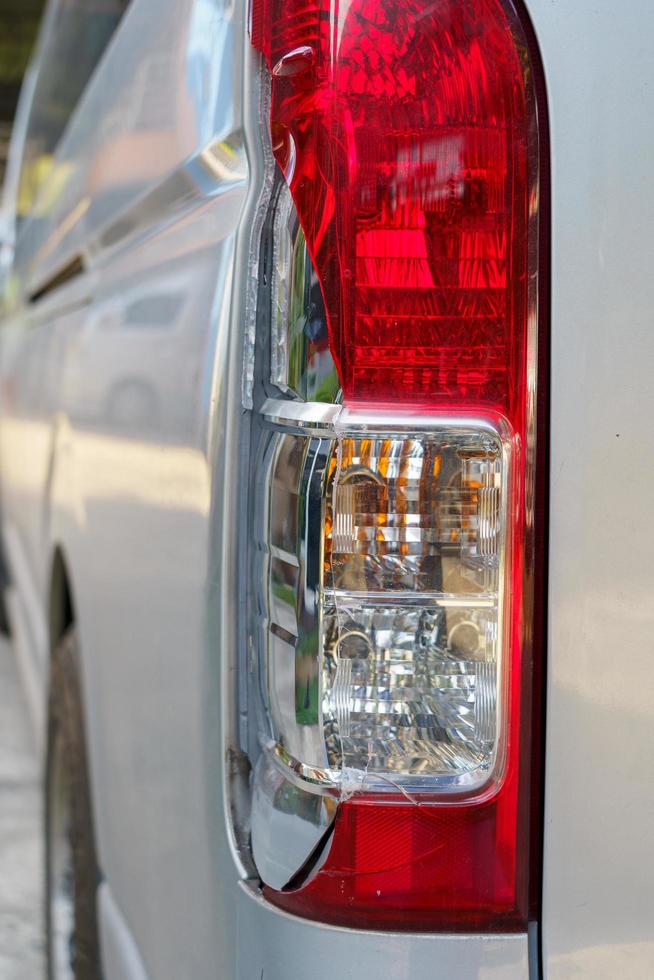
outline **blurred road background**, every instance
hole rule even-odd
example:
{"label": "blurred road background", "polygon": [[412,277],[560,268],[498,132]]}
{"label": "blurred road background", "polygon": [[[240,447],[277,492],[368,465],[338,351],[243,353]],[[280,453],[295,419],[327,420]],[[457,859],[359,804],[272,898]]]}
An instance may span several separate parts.
{"label": "blurred road background", "polygon": [[25,701],[19,681],[15,659],[7,640],[0,636],[0,980],[40,980],[44,975],[42,924],[41,794],[41,767],[37,758]]}
{"label": "blurred road background", "polygon": [[[40,980],[44,975],[42,928],[42,886],[40,765],[37,758],[23,693],[19,683],[16,665],[8,640],[0,636],[0,980]],[[32,48],[43,0],[0,0],[0,185],[3,180],[11,128],[22,79]]]}
{"label": "blurred road background", "polygon": [[2,183],[12,121],[22,79],[31,51],[41,11],[43,0],[0,0],[0,184]]}
{"label": "blurred road background", "polygon": [[[23,693],[19,681],[16,664],[8,641],[0,635],[0,980],[40,980],[44,975],[42,928],[43,911],[41,841],[41,767],[37,758]],[[33,45],[44,0],[0,0],[0,187],[3,181],[11,128],[22,79]]]}

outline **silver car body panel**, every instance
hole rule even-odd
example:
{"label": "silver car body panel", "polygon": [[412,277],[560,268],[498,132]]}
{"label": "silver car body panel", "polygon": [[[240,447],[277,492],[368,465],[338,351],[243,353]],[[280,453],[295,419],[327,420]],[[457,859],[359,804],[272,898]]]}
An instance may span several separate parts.
{"label": "silver car body panel", "polygon": [[[239,744],[234,676],[239,428],[242,404],[246,276],[262,172],[255,58],[246,39],[246,4],[222,0],[133,0],[75,114],[58,154],[63,188],[44,217],[25,226],[13,274],[24,297],[36,292],[77,256],[86,271],[35,303],[19,302],[2,326],[0,443],[3,535],[13,575],[11,617],[38,728],[42,729],[49,650],[49,605],[53,556],[61,553],[70,574],[83,656],[83,677],[99,851],[105,880],[98,895],[107,980],[371,978],[410,980],[527,980],[528,937],[385,934],[333,928],[293,918],[272,908],[259,894],[233,832],[226,747]],[[654,76],[646,26],[652,14],[642,0],[617,10],[606,0],[580,0],[574,5],[528,0],[547,77],[552,151],[552,454],[543,972],[546,978],[654,976],[654,931],[652,708],[654,700],[651,534],[647,514],[652,482],[652,266],[650,169]]]}
{"label": "silver car body panel", "polygon": [[528,976],[528,952],[525,937],[517,935],[436,937],[422,934],[366,932],[337,928],[302,920],[275,909],[262,899],[252,884],[240,883],[238,897],[238,945],[240,976],[276,980],[311,977],[317,980],[332,980],[337,977],[347,980],[382,976],[391,980],[434,978],[489,980],[517,980]]}
{"label": "silver car body panel", "polygon": [[653,148],[654,62],[648,37],[653,8],[643,0],[632,0],[618,9],[606,0],[569,4],[533,1],[529,5],[545,65],[551,123],[552,189],[552,251],[550,564],[543,929],[545,975],[550,980],[573,978],[649,980],[654,974],[654,684],[654,536],[649,518],[654,480],[654,275],[654,193],[650,173]]}

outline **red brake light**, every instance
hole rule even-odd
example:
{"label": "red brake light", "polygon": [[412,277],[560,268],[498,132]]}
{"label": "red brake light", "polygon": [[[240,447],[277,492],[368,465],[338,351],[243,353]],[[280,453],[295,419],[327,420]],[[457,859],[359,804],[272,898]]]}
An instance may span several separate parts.
{"label": "red brake light", "polygon": [[253,9],[252,41],[264,54],[272,71],[271,128],[274,155],[287,180],[322,289],[333,357],[338,369],[346,406],[502,417],[512,433],[513,470],[510,501],[511,582],[506,758],[502,779],[472,797],[435,804],[358,798],[340,804],[329,859],[309,884],[295,891],[266,892],[276,904],[300,914],[349,925],[401,928],[495,930],[523,929],[527,920],[532,646],[533,552],[535,288],[538,203],[538,150],[532,70],[523,30],[510,0],[379,0],[258,0]]}
{"label": "red brake light", "polygon": [[526,311],[529,109],[516,16],[499,0],[477,0],[473,3],[363,0],[349,4],[269,0],[265,48],[273,74],[271,118],[274,154],[289,183],[324,294],[333,352],[340,369],[346,403],[416,403],[433,408],[434,401],[489,406],[514,414],[525,393],[515,388],[525,347]]}

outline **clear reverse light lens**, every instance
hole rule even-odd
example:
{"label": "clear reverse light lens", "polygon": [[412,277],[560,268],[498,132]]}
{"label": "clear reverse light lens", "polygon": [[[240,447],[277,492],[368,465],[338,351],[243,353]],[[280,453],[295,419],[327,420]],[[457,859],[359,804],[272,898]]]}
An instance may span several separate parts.
{"label": "clear reverse light lens", "polygon": [[331,484],[325,521],[322,704],[329,768],[365,772],[365,788],[391,790],[399,784],[430,789],[479,786],[494,767],[499,743],[502,615],[501,575],[505,552],[502,510],[507,479],[506,456],[500,437],[489,432],[451,428],[424,435],[345,437],[338,439],[331,461]]}
{"label": "clear reverse light lens", "polygon": [[270,510],[261,554],[267,578],[261,621],[267,636],[266,698],[277,759],[329,792],[415,790],[433,793],[480,788],[497,770],[502,759],[503,621],[502,583],[506,572],[505,513],[508,482],[509,442],[489,425],[438,424],[430,431],[342,433],[319,439],[299,434],[274,436],[268,472]]}

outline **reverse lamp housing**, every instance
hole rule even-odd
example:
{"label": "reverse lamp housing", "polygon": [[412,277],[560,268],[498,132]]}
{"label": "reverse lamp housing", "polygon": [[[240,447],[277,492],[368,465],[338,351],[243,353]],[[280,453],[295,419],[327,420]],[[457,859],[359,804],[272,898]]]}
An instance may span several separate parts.
{"label": "reverse lamp housing", "polygon": [[359,792],[444,794],[478,789],[500,774],[503,756],[504,626],[503,589],[507,568],[506,513],[509,483],[510,437],[500,424],[485,420],[402,417],[396,420],[340,409],[328,438],[286,433],[273,437],[268,472],[270,511],[262,554],[269,575],[262,618],[267,656],[265,700],[270,707],[271,731],[265,750],[307,790],[339,795]]}

